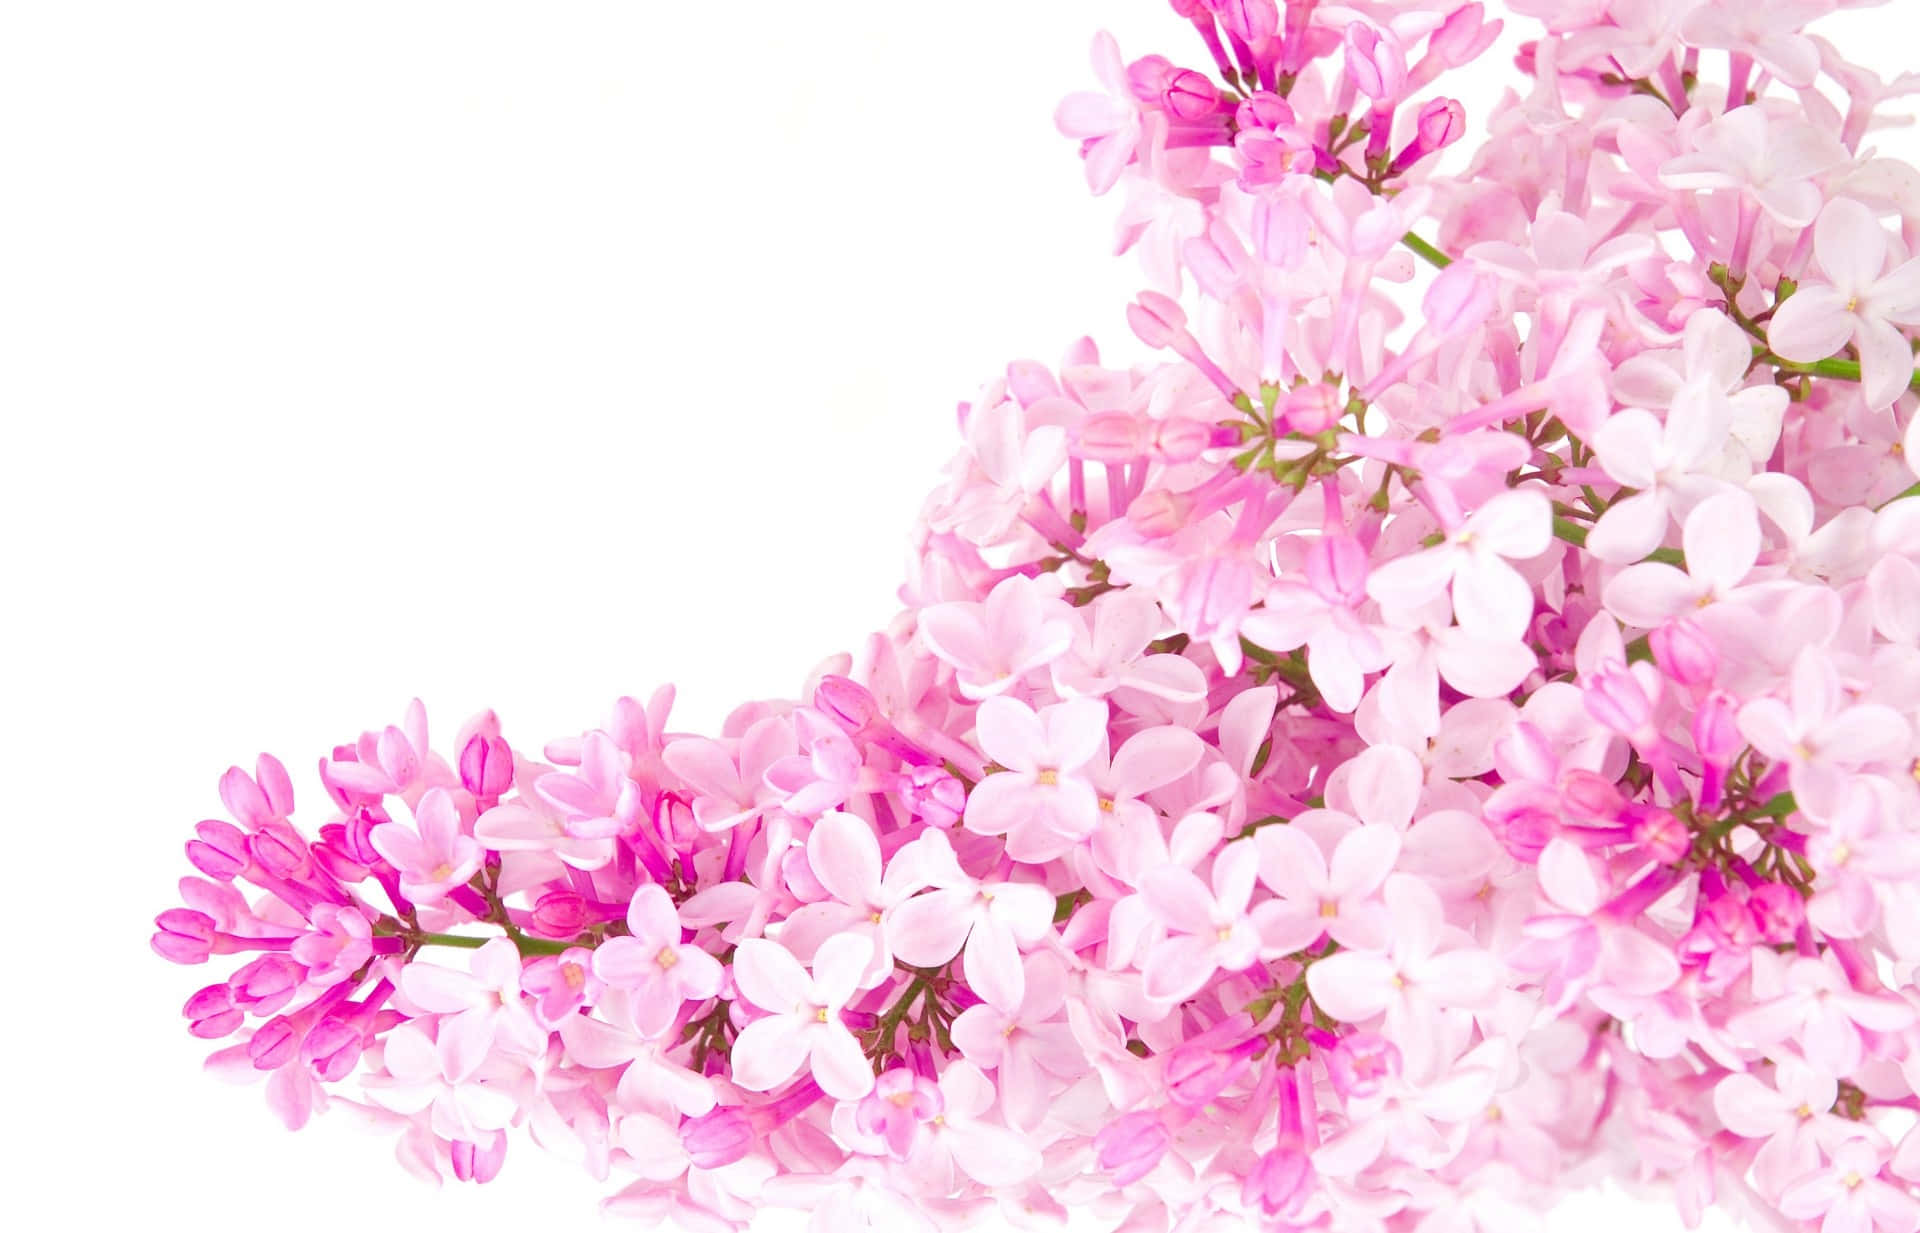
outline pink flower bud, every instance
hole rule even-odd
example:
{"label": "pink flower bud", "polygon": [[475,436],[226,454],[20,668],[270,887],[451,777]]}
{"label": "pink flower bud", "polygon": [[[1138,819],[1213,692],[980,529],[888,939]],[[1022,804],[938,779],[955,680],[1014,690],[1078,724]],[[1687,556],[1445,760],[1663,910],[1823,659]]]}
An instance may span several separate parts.
{"label": "pink flower bud", "polygon": [[580,894],[565,889],[547,892],[535,903],[528,926],[531,931],[543,937],[554,939],[571,939],[580,934],[594,918],[586,901]]}
{"label": "pink flower bud", "polygon": [[1579,822],[1614,822],[1620,815],[1626,802],[1614,782],[1594,772],[1577,768],[1567,772],[1560,781],[1560,790],[1563,806],[1570,817]]}
{"label": "pink flower bud", "polygon": [[813,706],[849,735],[859,734],[880,719],[879,703],[865,687],[844,676],[827,674],[815,686]]}
{"label": "pink flower bud", "polygon": [[156,919],[157,931],[151,936],[150,945],[156,953],[172,962],[187,965],[203,963],[210,957],[218,931],[214,920],[203,913],[183,908],[162,911]]}
{"label": "pink flower bud", "polygon": [[1674,863],[1685,857],[1692,847],[1692,836],[1683,823],[1670,811],[1649,805],[1632,805],[1626,811],[1629,838],[1653,859],[1663,863]]}
{"label": "pink flower bud", "polygon": [[1279,96],[1268,91],[1261,91],[1253,94],[1237,107],[1235,115],[1237,128],[1242,131],[1259,130],[1271,131],[1296,126],[1296,114],[1288,102]]}
{"label": "pink flower bud", "polygon": [[1486,22],[1484,6],[1476,1],[1457,9],[1429,36],[1428,51],[1449,67],[1459,67],[1477,56],[1491,44],[1504,24],[1500,21]]}
{"label": "pink flower bud", "polygon": [[1311,543],[1306,551],[1305,570],[1309,585],[1317,595],[1332,605],[1353,607],[1364,599],[1366,582],[1370,572],[1370,564],[1367,552],[1354,536],[1344,533],[1324,535]]}
{"label": "pink flower bud", "polygon": [[1272,38],[1279,28],[1279,14],[1275,0],[1218,0],[1215,9],[1223,27],[1234,37],[1256,47]]}
{"label": "pink flower bud", "polygon": [[966,790],[960,781],[940,766],[917,766],[907,773],[909,803],[917,820],[944,830],[951,829],[959,820],[965,808]]}
{"label": "pink flower bud", "polygon": [[701,1169],[718,1169],[742,1160],[750,1153],[758,1136],[746,1115],[738,1108],[721,1106],[702,1116],[686,1120],[681,1126],[681,1143],[694,1166]]}
{"label": "pink flower bud", "polygon": [[222,821],[209,819],[197,824],[195,830],[197,838],[186,843],[186,854],[190,862],[209,877],[222,882],[229,882],[247,868],[249,861],[246,848],[247,834],[238,827]]}
{"label": "pink flower bud", "polygon": [[272,952],[257,958],[238,969],[228,981],[227,988],[234,1004],[257,1016],[272,1015],[285,1006],[299,989],[305,976],[304,969],[285,954]]}
{"label": "pink flower bud", "polygon": [[1384,1084],[1401,1074],[1402,1059],[1397,1046],[1380,1034],[1371,1032],[1354,1032],[1343,1038],[1336,1048],[1325,1055],[1329,1078],[1341,1099],[1368,1098],[1378,1094]]}
{"label": "pink flower bud", "polygon": [[1377,108],[1395,103],[1406,90],[1407,65],[1398,41],[1390,32],[1383,31],[1364,22],[1354,22],[1347,25],[1344,42],[1346,72],[1358,90],[1372,100]]}
{"label": "pink flower bud", "polygon": [[1710,686],[1715,678],[1719,660],[1717,648],[1696,621],[1685,617],[1662,624],[1649,634],[1649,644],[1657,664],[1665,675],[1680,684],[1693,688]]}
{"label": "pink flower bud", "polygon": [[484,1183],[494,1180],[503,1166],[507,1145],[505,1134],[496,1134],[489,1144],[479,1145],[463,1140],[455,1141],[450,1144],[451,1165],[457,1180]]}
{"label": "pink flower bud", "polygon": [[1503,786],[1484,805],[1484,820],[1489,830],[1510,854],[1520,861],[1534,864],[1544,849],[1561,831],[1557,794],[1539,785],[1522,783]]}
{"label": "pink flower bud", "polygon": [[1746,744],[1739,731],[1737,722],[1738,702],[1727,694],[1716,692],[1708,696],[1696,711],[1692,725],[1692,738],[1696,749],[1703,758],[1720,763],[1729,762]]}
{"label": "pink flower bud", "polygon": [[1185,121],[1198,121],[1214,113],[1219,103],[1219,90],[1209,78],[1193,70],[1183,69],[1176,71],[1164,85],[1159,100],[1167,112],[1177,119]]}
{"label": "pink flower bud", "polygon": [[1619,663],[1608,663],[1599,669],[1585,688],[1583,701],[1588,714],[1598,723],[1619,734],[1632,738],[1644,733],[1651,728],[1654,702],[1633,673]]}
{"label": "pink flower bud", "polygon": [[1135,303],[1129,305],[1126,314],[1130,326],[1143,343],[1151,347],[1167,347],[1186,333],[1186,316],[1177,302],[1159,292],[1145,291],[1140,293]]}
{"label": "pink flower bud", "polygon": [[1147,453],[1153,427],[1152,421],[1141,415],[1126,411],[1104,411],[1089,416],[1077,429],[1073,453],[1083,459],[1106,463],[1123,463],[1133,461]]}
{"label": "pink flower bud", "polygon": [[1192,500],[1184,495],[1162,490],[1151,490],[1141,494],[1130,503],[1126,513],[1127,520],[1143,535],[1149,538],[1158,538],[1174,534],[1186,525],[1192,505]]}
{"label": "pink flower bud", "polygon": [[282,820],[273,820],[248,838],[248,850],[254,861],[273,876],[290,880],[299,880],[306,875],[310,867],[308,847],[305,841],[291,825]]}
{"label": "pink flower bud", "polygon": [[1171,1136],[1157,1113],[1143,1110],[1123,1115],[1096,1134],[1093,1144],[1097,1166],[1108,1173],[1115,1185],[1124,1186],[1140,1179],[1156,1167],[1170,1146]]}
{"label": "pink flower bud", "polygon": [[364,1052],[365,1039],[362,1030],[352,1023],[336,1016],[324,1017],[309,1033],[300,1048],[300,1059],[314,1076],[324,1082],[336,1082],[352,1073]]}
{"label": "pink flower bud", "polygon": [[203,1039],[218,1039],[230,1035],[243,1024],[245,1016],[243,1011],[235,1007],[226,983],[203,987],[186,1001],[182,1013],[189,1021],[189,1031],[193,1036]]}
{"label": "pink flower bud", "polygon": [[1245,1058],[1235,1053],[1223,1053],[1208,1047],[1187,1043],[1175,1047],[1166,1057],[1165,1082],[1168,1094],[1175,1103],[1190,1109],[1202,1108],[1214,1100],[1247,1070]]}
{"label": "pink flower bud", "polygon": [[1417,142],[1429,153],[1447,148],[1463,136],[1465,129],[1464,106],[1455,98],[1437,98],[1428,101],[1421,108],[1417,118]]}
{"label": "pink flower bud", "polygon": [[459,756],[459,770],[462,786],[478,800],[496,800],[511,787],[514,775],[513,755],[510,747],[501,737],[477,734],[466,743]]}
{"label": "pink flower bud", "polygon": [[1296,1146],[1282,1145],[1262,1155],[1248,1172],[1243,1183],[1242,1204],[1248,1207],[1257,1207],[1269,1217],[1283,1220],[1297,1214],[1315,1189],[1315,1174],[1308,1156]]}
{"label": "pink flower bud", "polygon": [[1130,92],[1135,100],[1143,104],[1153,105],[1158,104],[1165,90],[1179,71],[1166,57],[1155,54],[1141,57],[1127,66],[1126,73]]}
{"label": "pink flower bud", "polygon": [[1160,421],[1154,429],[1153,448],[1165,461],[1176,463],[1191,461],[1215,444],[1215,429],[1208,424],[1181,416]]}
{"label": "pink flower bud", "polygon": [[292,1020],[285,1016],[279,1016],[260,1026],[247,1043],[246,1052],[256,1070],[276,1070],[295,1057],[304,1035]]}
{"label": "pink flower bud", "polygon": [[1327,430],[1337,424],[1345,409],[1345,404],[1336,389],[1326,383],[1312,383],[1297,388],[1288,393],[1283,404],[1285,421],[1288,428],[1311,436]]}
{"label": "pink flower bud", "polygon": [[1750,891],[1747,908],[1764,944],[1782,944],[1792,941],[1805,919],[1805,903],[1802,895],[1791,887],[1779,882],[1765,882]]}

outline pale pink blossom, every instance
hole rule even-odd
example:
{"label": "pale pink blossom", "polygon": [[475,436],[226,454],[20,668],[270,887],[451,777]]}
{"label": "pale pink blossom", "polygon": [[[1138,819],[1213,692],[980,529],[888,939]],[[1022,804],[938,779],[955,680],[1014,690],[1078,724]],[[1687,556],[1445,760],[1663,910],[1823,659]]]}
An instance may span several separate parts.
{"label": "pale pink blossom", "polygon": [[401,892],[417,904],[430,904],[441,900],[453,890],[464,885],[478,872],[484,855],[480,843],[467,831],[458,806],[446,790],[435,788],[423,795],[414,810],[414,826],[389,821],[374,828],[369,839],[375,848],[398,872]]}
{"label": "pale pink blossom", "polygon": [[1462,628],[1491,639],[1518,639],[1533,611],[1531,587],[1509,562],[1540,556],[1551,543],[1551,511],[1546,497],[1534,491],[1515,491],[1495,496],[1447,533],[1441,545],[1376,566],[1367,578],[1367,593],[1384,605],[1412,608],[1450,588],[1455,617]]}
{"label": "pale pink blossom", "polygon": [[874,1077],[857,1039],[840,1018],[840,1012],[860,989],[873,952],[870,940],[856,935],[841,935],[828,940],[816,951],[811,975],[782,945],[765,939],[745,939],[735,949],[732,974],[743,998],[766,1013],[741,1030],[732,1051],[734,1081],[750,1091],[768,1091],[781,1086],[806,1067],[825,1092],[839,1100],[859,1099],[872,1089]]}
{"label": "pale pink blossom", "polygon": [[1877,218],[1866,206],[1841,197],[1825,205],[1814,228],[1814,256],[1826,281],[1806,281],[1778,308],[1767,328],[1768,345],[1783,358],[1804,364],[1828,358],[1851,342],[1859,352],[1862,388],[1870,409],[1891,406],[1914,377],[1915,362],[1912,347],[1899,327],[1920,325],[1920,258],[1908,259],[1888,271],[1888,239]]}
{"label": "pale pink blossom", "polygon": [[1016,575],[997,584],[982,603],[956,602],[929,607],[919,614],[919,635],[934,655],[954,668],[961,693],[972,699],[989,698],[1013,688],[1027,673],[1046,666],[1065,653],[1073,644],[1076,626],[1068,607],[1033,580]]}
{"label": "pale pink blossom", "polygon": [[1827,1075],[1840,1076],[1852,1073],[1859,1065],[1865,1048],[1862,1032],[1899,1032],[1915,1023],[1914,1007],[1885,993],[1859,991],[1831,958],[1782,958],[1764,950],[1755,951],[1753,973],[1754,1005],[1730,1017],[1727,1030],[1761,1048],[1793,1037],[1811,1065]]}
{"label": "pale pink blossom", "polygon": [[718,995],[724,982],[724,971],[714,957],[699,946],[682,941],[683,928],[677,911],[667,892],[659,885],[646,885],[635,892],[626,917],[627,935],[608,939],[593,954],[593,973],[606,984],[632,991],[636,1024],[649,1036],[665,1032],[687,1001],[699,1002]]}
{"label": "pale pink blossom", "polygon": [[968,982],[987,1002],[1009,1012],[1019,1007],[1026,993],[1020,950],[1037,944],[1050,930],[1056,900],[1044,887],[1030,882],[982,881],[963,872],[941,832],[930,831],[914,842],[929,848],[921,858],[924,878],[933,889],[896,906],[885,931],[896,957],[913,965],[933,967],[947,963],[963,951]]}

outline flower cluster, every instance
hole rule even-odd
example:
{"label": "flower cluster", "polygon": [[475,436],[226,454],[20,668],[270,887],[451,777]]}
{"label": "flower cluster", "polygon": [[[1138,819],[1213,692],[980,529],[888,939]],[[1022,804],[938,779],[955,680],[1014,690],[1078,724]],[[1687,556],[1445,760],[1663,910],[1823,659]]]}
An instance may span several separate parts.
{"label": "flower cluster", "polygon": [[518,1129],[612,1185],[611,1209],[696,1230],[744,1228],[762,1207],[808,1209],[817,1231],[957,1228],[992,1206],[1029,1225],[1085,1207],[1129,1230],[1520,1230],[1567,1188],[1606,1174],[1671,1195],[1690,1219],[1712,1203],[1828,1233],[1920,1230],[1920,451],[1914,352],[1920,292],[1920,171],[1871,153],[1881,106],[1920,84],[1876,79],[1805,28],[1843,0],[1513,0],[1546,24],[1519,52],[1529,88],[1497,110],[1469,156],[1463,107],[1435,85],[1488,50],[1501,24],[1463,0],[1172,0],[1200,37],[1192,64],[1094,45],[1100,87],[1059,108],[1095,192],[1126,190],[1118,237],[1150,280],[1127,319],[1164,363],[1118,371],[1083,340],[1056,367],[1015,362],[963,409],[964,446],[921,516],[899,619],[811,675],[797,700],[744,705],[714,738],[668,730],[669,690],[535,756],[482,714],[436,756],[420,707],[320,762],[329,821],[303,834],[280,762],[229,771],[153,948],[178,963],[247,957],[184,1008],[221,1070],[258,1077],[289,1126],[336,1101],[390,1130],[405,1166],[429,1178],[491,1179]]}

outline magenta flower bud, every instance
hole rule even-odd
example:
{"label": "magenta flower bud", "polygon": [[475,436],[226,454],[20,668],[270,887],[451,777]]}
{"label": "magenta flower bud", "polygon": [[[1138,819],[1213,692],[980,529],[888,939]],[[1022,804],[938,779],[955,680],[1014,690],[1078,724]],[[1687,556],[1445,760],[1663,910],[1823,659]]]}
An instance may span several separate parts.
{"label": "magenta flower bud", "polygon": [[235,1007],[226,984],[217,984],[202,988],[190,997],[183,1006],[182,1015],[189,1020],[189,1031],[194,1037],[205,1039],[219,1039],[230,1035],[244,1023],[245,1013]]}
{"label": "magenta flower bud", "polygon": [[1216,85],[1202,73],[1188,69],[1179,69],[1167,80],[1158,98],[1165,110],[1178,120],[1197,121],[1215,113],[1220,97]]}
{"label": "magenta flower bud", "polygon": [[1106,463],[1123,463],[1135,460],[1147,453],[1154,425],[1147,417],[1126,411],[1104,411],[1089,416],[1078,428],[1073,453],[1083,459]]}
{"label": "magenta flower bud", "polygon": [[1253,94],[1237,107],[1235,115],[1236,127],[1242,131],[1259,130],[1270,131],[1293,127],[1296,123],[1296,114],[1288,102],[1279,96],[1268,91],[1260,91]]}
{"label": "magenta flower bud", "polygon": [[364,1050],[364,1037],[361,1029],[352,1023],[336,1016],[328,1016],[315,1025],[301,1044],[300,1059],[316,1078],[324,1082],[333,1082],[344,1078],[356,1068]]}
{"label": "magenta flower bud", "polygon": [[578,893],[567,890],[557,890],[546,893],[535,904],[528,925],[531,931],[543,937],[563,940],[575,938],[591,923],[593,916],[587,901]]}
{"label": "magenta flower bud", "polygon": [[1696,749],[1704,759],[1721,764],[1729,762],[1746,745],[1737,725],[1738,702],[1725,693],[1715,692],[1704,699],[1695,714],[1692,726],[1692,738]]}
{"label": "magenta flower bud", "polygon": [[461,1139],[450,1143],[451,1164],[457,1180],[484,1184],[495,1179],[503,1166],[507,1147],[507,1140],[505,1134],[496,1134],[489,1144],[482,1146]]}
{"label": "magenta flower bud", "polygon": [[1345,405],[1337,390],[1325,383],[1314,383],[1298,387],[1287,395],[1283,405],[1286,424],[1292,430],[1309,435],[1321,433],[1336,425],[1344,411]]}
{"label": "magenta flower bud", "polygon": [[1142,1110],[1123,1115],[1096,1134],[1093,1144],[1097,1166],[1107,1172],[1116,1186],[1128,1185],[1144,1176],[1156,1167],[1170,1146],[1172,1137],[1156,1112]]}
{"label": "magenta flower bud", "polygon": [[1698,623],[1690,618],[1682,617],[1659,626],[1650,633],[1649,642],[1656,664],[1667,677],[1690,688],[1710,687],[1716,675],[1719,661],[1717,648]]}
{"label": "magenta flower bud", "polygon": [[462,786],[478,800],[496,800],[511,787],[514,776],[513,754],[508,743],[498,736],[475,734],[464,746],[459,756],[459,772]]}
{"label": "magenta flower bud", "polygon": [[1570,817],[1582,822],[1612,822],[1618,819],[1625,804],[1625,800],[1614,782],[1594,772],[1576,768],[1563,775],[1559,786],[1563,806]]}
{"label": "magenta flower bud", "polygon": [[1222,26],[1234,37],[1252,46],[1257,46],[1272,38],[1279,28],[1279,13],[1275,0],[1218,0],[1214,7]]}
{"label": "magenta flower bud", "polygon": [[248,850],[254,861],[271,875],[289,880],[300,880],[310,868],[308,847],[305,841],[291,825],[282,820],[272,820],[248,838]]}
{"label": "magenta flower bud", "polygon": [[1170,346],[1174,341],[1186,334],[1186,315],[1177,302],[1162,293],[1144,290],[1126,310],[1129,324],[1141,341],[1151,347],[1161,348]]}
{"label": "magenta flower bud", "polygon": [[1155,53],[1137,59],[1127,66],[1126,73],[1130,92],[1136,101],[1150,105],[1157,104],[1173,78],[1181,71],[1166,58]]}
{"label": "magenta flower bud", "polygon": [[702,1169],[718,1169],[742,1160],[750,1153],[758,1136],[747,1116],[739,1108],[720,1106],[702,1116],[685,1120],[681,1127],[681,1143],[694,1167]]}
{"label": "magenta flower bud", "polygon": [[1179,463],[1193,460],[1214,444],[1215,432],[1213,426],[1182,416],[1178,416],[1159,421],[1153,431],[1153,448],[1165,461]]}
{"label": "magenta flower bud", "polygon": [[208,819],[197,824],[195,830],[197,838],[186,843],[186,855],[196,868],[217,881],[228,882],[245,870],[249,862],[246,848],[247,834],[238,827],[223,821]]}
{"label": "magenta flower bud", "polygon": [[1762,942],[1768,944],[1782,944],[1792,941],[1805,919],[1805,903],[1802,895],[1791,887],[1779,882],[1766,882],[1752,889],[1749,895],[1747,907]]}
{"label": "magenta flower bud", "polygon": [[1186,20],[1213,20],[1209,0],[1170,0],[1170,6],[1175,14]]}
{"label": "magenta flower bud", "polygon": [[917,766],[907,773],[908,799],[916,819],[943,830],[951,829],[959,820],[965,808],[966,792],[964,784],[940,766]]}
{"label": "magenta flower bud", "polygon": [[1156,538],[1174,534],[1185,526],[1193,503],[1190,497],[1163,490],[1151,490],[1138,496],[1130,503],[1126,513],[1127,520],[1145,537]]}
{"label": "magenta flower bud", "polygon": [[1745,947],[1758,943],[1760,939],[1760,927],[1749,910],[1744,896],[1729,890],[1723,890],[1719,893],[1703,896],[1696,907],[1696,920],[1705,922],[1712,931],[1731,945]]}
{"label": "magenta flower bud", "polygon": [[1653,701],[1632,672],[1617,663],[1602,665],[1584,690],[1583,701],[1588,714],[1597,722],[1615,732],[1631,738],[1648,730],[1652,723]]}
{"label": "magenta flower bud", "polygon": [[1325,1055],[1330,1080],[1341,1099],[1368,1098],[1378,1094],[1384,1084],[1401,1074],[1402,1059],[1397,1046],[1380,1034],[1371,1032],[1355,1032],[1341,1039],[1337,1047]]}
{"label": "magenta flower bud", "polygon": [[1535,785],[1515,784],[1501,788],[1488,800],[1484,808],[1484,819],[1489,830],[1510,854],[1522,862],[1535,863],[1546,846],[1561,831],[1557,795]]}
{"label": "magenta flower bud", "polygon": [[187,965],[203,963],[211,956],[218,931],[215,921],[204,913],[177,907],[163,912],[156,917],[157,930],[150,939],[150,945],[156,953],[172,962]]}
{"label": "magenta flower bud", "polygon": [[227,987],[233,1002],[256,1016],[272,1015],[285,1006],[299,989],[306,973],[301,966],[282,953],[270,953],[257,958],[238,969],[228,981]]}
{"label": "magenta flower bud", "polygon": [[844,676],[827,674],[816,684],[812,705],[849,735],[858,735],[882,719],[879,703],[865,687]]}
{"label": "magenta flower bud", "polygon": [[1684,824],[1670,811],[1653,806],[1636,804],[1626,808],[1629,839],[1655,860],[1664,863],[1674,863],[1685,857],[1692,847],[1692,836]]}
{"label": "magenta flower bud", "polygon": [[295,1023],[286,1016],[279,1016],[262,1025],[247,1043],[246,1053],[257,1070],[275,1070],[294,1058],[302,1041],[302,1034]]}
{"label": "magenta flower bud", "polygon": [[1455,10],[1429,37],[1428,51],[1449,67],[1459,67],[1477,56],[1491,44],[1504,24],[1500,21],[1486,22],[1484,6],[1476,1]]}
{"label": "magenta flower bud", "polygon": [[1463,105],[1456,99],[1442,97],[1430,100],[1422,106],[1417,118],[1416,140],[1426,154],[1447,148],[1460,139],[1465,132],[1465,117]]}
{"label": "magenta flower bud", "polygon": [[311,849],[311,856],[316,866],[341,883],[351,885],[369,877],[371,861],[361,861],[354,856],[350,825],[342,823],[330,823],[320,827],[319,838]]}
{"label": "magenta flower bud", "polygon": [[1309,585],[1317,595],[1333,606],[1357,606],[1365,597],[1365,585],[1370,572],[1368,553],[1351,534],[1322,535],[1310,544],[1306,552],[1305,570]]}
{"label": "magenta flower bud", "polygon": [[1344,41],[1346,71],[1358,91],[1372,100],[1376,108],[1387,106],[1398,100],[1406,89],[1407,65],[1398,41],[1392,34],[1357,20],[1347,26]]}
{"label": "magenta flower bud", "polygon": [[1199,1109],[1210,1103],[1246,1071],[1246,1059],[1236,1054],[1219,1052],[1206,1047],[1183,1043],[1166,1056],[1165,1083],[1170,1098],[1184,1108]]}
{"label": "magenta flower bud", "polygon": [[1297,1214],[1314,1190],[1315,1176],[1309,1158],[1299,1147],[1282,1145],[1262,1155],[1248,1172],[1243,1183],[1242,1202],[1247,1207],[1257,1207],[1271,1218],[1284,1219]]}

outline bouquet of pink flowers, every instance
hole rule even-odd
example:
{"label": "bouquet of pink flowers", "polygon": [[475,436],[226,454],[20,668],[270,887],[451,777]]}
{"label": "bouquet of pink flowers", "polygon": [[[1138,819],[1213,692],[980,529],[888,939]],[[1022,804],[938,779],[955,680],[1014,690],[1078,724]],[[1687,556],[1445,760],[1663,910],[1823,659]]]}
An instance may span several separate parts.
{"label": "bouquet of pink flowers", "polygon": [[1443,79],[1486,51],[1501,23],[1461,0],[1173,0],[1198,37],[1188,63],[1093,45],[1099,86],[1059,107],[1095,193],[1126,188],[1118,247],[1139,254],[1148,282],[1127,319],[1166,363],[1117,371],[1083,340],[1054,368],[1018,361],[960,411],[964,446],[923,511],[899,619],[817,670],[796,700],[745,704],[714,737],[672,732],[666,688],[583,734],[528,748],[483,713],[436,755],[421,706],[320,760],[326,821],[298,830],[289,774],[270,756],[219,781],[228,818],[196,826],[180,906],[160,914],[153,949],[179,964],[245,959],[184,1005],[217,1070],[258,1076],[288,1126],[341,1103],[391,1134],[403,1166],[427,1178],[492,1179],[520,1130],[611,1187],[610,1208],[699,1230],[740,1230],[764,1207],[809,1209],[820,1233],[962,1227],[987,1207],[1031,1226],[1085,1207],[1129,1230],[1521,1230],[1568,1188],[1606,1176],[1671,1193],[1688,1219],[1724,1202],[1778,1227],[1914,1233],[1920,1220],[1920,484],[1914,340],[1920,297],[1920,172],[1870,149],[1880,106],[1920,83],[1878,80],[1805,29],[1842,0],[1513,0],[1548,26],[1520,50],[1529,89],[1500,108],[1459,175],[1434,170],[1468,128]]}

